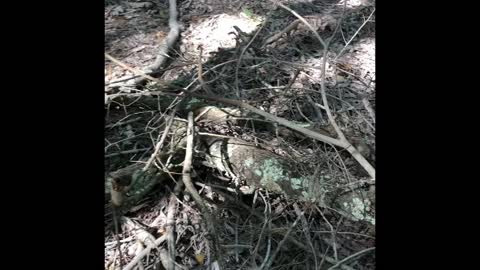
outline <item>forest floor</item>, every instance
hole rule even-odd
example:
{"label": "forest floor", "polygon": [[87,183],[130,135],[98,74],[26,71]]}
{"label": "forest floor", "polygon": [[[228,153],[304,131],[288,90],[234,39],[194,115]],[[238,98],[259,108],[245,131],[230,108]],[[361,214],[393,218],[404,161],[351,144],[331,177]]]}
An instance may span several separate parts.
{"label": "forest floor", "polygon": [[[196,93],[242,101],[272,115],[333,138],[337,137],[321,93],[323,79],[327,103],[334,120],[347,139],[370,164],[375,165],[375,2],[371,0],[344,0],[278,1],[306,20],[314,29],[317,35],[291,12],[276,5],[274,1],[236,0],[177,0],[177,7],[180,36],[165,56],[167,60],[160,69],[149,75]],[[126,269],[133,260],[138,260],[133,269],[375,269],[375,220],[345,214],[339,205],[332,203],[298,200],[260,188],[250,195],[237,192],[246,184],[207,164],[200,148],[193,148],[192,180],[214,217],[216,230],[214,238],[204,222],[206,218],[203,211],[191,194],[175,190],[183,173],[172,173],[170,181],[157,186],[125,214],[120,228],[105,230],[105,269]],[[105,53],[119,61],[105,61],[105,169],[106,175],[135,163],[143,163],[151,157],[163,133],[167,132],[164,149],[170,148],[173,140],[165,124],[170,116],[185,124],[195,98],[182,96],[176,91],[161,93],[153,81],[135,87],[126,83],[142,76],[134,72],[153,64],[169,32],[169,0],[113,0],[105,2]],[[258,146],[289,161],[291,167],[322,182],[324,192],[335,198],[351,194],[360,197],[369,195],[368,213],[375,217],[375,179],[346,151],[274,123],[272,128],[245,122],[197,120],[202,116],[196,115],[197,133],[240,139]],[[325,72],[322,77],[324,48],[317,38],[328,40],[335,33],[328,47]],[[234,106],[210,101],[201,105],[230,109]],[[161,240],[173,229],[173,241]],[[179,97],[187,106],[175,106]],[[173,199],[176,211],[170,213]],[[155,165],[165,170],[164,164]],[[156,242],[150,251],[151,242]]]}

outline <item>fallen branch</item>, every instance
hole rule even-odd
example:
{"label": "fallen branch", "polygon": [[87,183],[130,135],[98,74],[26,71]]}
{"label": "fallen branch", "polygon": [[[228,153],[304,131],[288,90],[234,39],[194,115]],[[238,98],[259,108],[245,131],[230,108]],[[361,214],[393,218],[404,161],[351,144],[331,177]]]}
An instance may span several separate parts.
{"label": "fallen branch", "polygon": [[[333,258],[322,254],[317,252],[316,250],[312,250],[306,246],[303,243],[293,236],[289,236],[287,239],[294,244],[305,251],[309,253],[315,254],[329,263],[333,265],[337,264],[337,261]],[[242,202],[238,202],[235,198],[228,194],[222,191],[218,190],[216,191],[226,197],[230,200],[236,201],[237,205],[261,220],[262,222],[266,222],[265,217],[253,209]],[[272,225],[272,233],[283,235],[283,230],[277,230],[275,229],[280,228],[273,224]],[[340,268],[344,270],[355,270],[351,267],[346,265],[340,264]]]}
{"label": "fallen branch", "polygon": [[[158,83],[163,86],[172,86],[168,84],[150,76],[149,74],[152,74],[158,72],[160,68],[166,61],[168,57],[168,51],[173,47],[179,36],[180,32],[180,26],[177,19],[178,14],[177,9],[177,5],[176,0],[169,0],[169,24],[170,30],[167,36],[160,45],[160,48],[156,58],[153,64],[149,66],[142,71],[132,68],[128,66],[116,59],[106,53],[105,54],[106,57],[113,62],[134,73],[135,75],[140,76],[134,79],[133,85],[138,85],[142,83],[147,79],[154,81]],[[104,102],[107,103],[107,100]]]}
{"label": "fallen branch", "polygon": [[262,24],[262,25],[256,32],[247,45],[242,50],[237,62],[235,72],[235,88],[237,97],[240,97],[240,91],[239,86],[238,73],[242,58],[243,58],[243,56],[249,47],[258,35],[265,25],[266,23],[266,19]]}
{"label": "fallen branch", "polygon": [[353,254],[343,259],[336,264],[326,270],[332,270],[340,266],[342,266],[343,263],[351,259],[367,252],[375,249],[375,247],[370,247],[372,248],[368,248]]}
{"label": "fallen branch", "polygon": [[298,206],[297,202],[293,203],[294,210],[298,217],[301,217],[301,219],[303,230],[306,240],[307,243],[311,249],[314,256],[314,262],[315,268],[313,269],[320,269],[318,266],[317,258],[314,246],[313,247],[312,241],[310,235],[311,234],[310,231],[308,224],[308,222]]}
{"label": "fallen branch", "polygon": [[156,239],[154,243],[148,246],[133,259],[130,263],[125,266],[122,270],[131,270],[136,266],[137,266],[140,261],[147,255],[148,255],[153,248],[155,248],[161,244],[166,240],[166,236],[164,235],[157,239]]}
{"label": "fallen branch", "polygon": [[128,229],[132,232],[139,241],[147,246],[152,245],[154,244],[155,240],[155,239],[152,234],[151,234],[136,223],[134,221],[127,217],[123,216],[122,218],[123,224],[125,224]]}
{"label": "fallen branch", "polygon": [[323,61],[321,71],[321,93],[324,107],[328,117],[338,136],[342,141],[347,141],[343,133],[338,126],[334,120],[330,109],[329,108],[326,96],[325,85],[325,74],[326,64],[328,49],[330,42],[333,38],[333,36],[326,42],[324,41],[312,25],[307,22],[303,17],[294,11],[280,3],[278,3],[279,6],[293,14],[296,17],[310,29],[314,34],[314,35],[323,46]]}
{"label": "fallen branch", "polygon": [[[144,73],[149,74],[156,73],[160,68],[166,61],[168,57],[169,50],[173,47],[179,36],[180,32],[180,26],[177,19],[178,14],[177,9],[177,4],[176,0],[169,0],[169,24],[170,30],[167,36],[160,45],[160,49],[155,60],[153,64],[144,69]],[[144,82],[144,77],[135,79],[134,84],[137,85]]]}
{"label": "fallen branch", "polygon": [[288,33],[297,27],[300,22],[301,21],[297,19],[290,24],[281,31],[279,33],[275,34],[267,39],[262,46],[263,47],[264,47],[272,43],[281,38],[281,36],[287,33]]}
{"label": "fallen branch", "polygon": [[[185,94],[199,98],[216,101],[222,103],[239,107],[248,110],[261,116],[271,121],[301,133],[308,137],[336,146],[340,147],[348,151],[352,156],[367,172],[375,180],[375,169],[352,144],[345,140],[341,140],[330,137],[306,128],[301,127],[294,123],[282,118],[273,115],[269,113],[256,108],[240,100],[235,100],[213,96],[203,95],[198,94],[182,89]],[[152,91],[145,94],[152,95],[160,95],[164,94],[168,95],[173,93],[166,93],[159,91]]]}
{"label": "fallen branch", "polygon": [[327,43],[322,39],[316,30],[316,29],[311,26],[304,18],[294,11],[286,6],[279,2],[275,3],[275,4],[288,11],[291,13],[307,26],[313,33],[317,38],[323,46],[325,48],[327,47]]}
{"label": "fallen branch", "polygon": [[374,13],[375,11],[375,7],[367,19],[359,28],[356,32],[350,39],[342,49],[337,55],[334,60],[335,61],[341,56],[343,52],[351,42],[357,35],[360,31],[366,24],[370,19]]}
{"label": "fallen branch", "polygon": [[135,149],[127,150],[119,152],[108,154],[105,155],[105,158],[109,158],[121,155],[131,154],[146,151],[150,149],[151,148],[142,148],[140,149]]}
{"label": "fallen branch", "polygon": [[272,255],[269,259],[266,265],[266,268],[264,269],[270,269],[270,267],[275,258],[284,244],[288,239],[289,236],[292,231],[296,226],[296,225],[300,220],[303,215],[303,212],[302,212],[293,223],[285,234],[283,238],[279,243],[276,249]]}
{"label": "fallen branch", "polygon": [[[327,42],[323,40],[313,26],[310,25],[304,18],[294,11],[280,3],[277,3],[277,5],[290,12],[309,28],[313,32],[315,36],[318,40],[323,46],[323,60],[321,70],[321,92],[323,104],[331,125],[333,126],[336,132],[339,139],[335,139],[336,144],[336,146],[339,146],[345,149],[354,157],[373,179],[375,179],[375,169],[352,144],[348,141],[343,133],[335,121],[328,105],[327,97],[326,95],[325,78],[328,50],[329,45],[339,28],[340,22],[338,23],[336,28],[334,32]],[[344,7],[344,14],[345,12],[345,5]]]}
{"label": "fallen branch", "polygon": [[[159,80],[159,79],[152,77],[144,73],[143,71],[130,67],[119,60],[105,53],[105,56],[116,64],[122,67],[135,73],[144,78],[157,83],[160,86],[167,88],[170,88],[174,90],[187,91],[199,78],[194,79],[191,83],[184,88],[180,87],[169,82]],[[163,94],[167,95],[172,93],[168,93],[161,91],[143,91],[139,93],[118,93],[109,95],[105,94],[105,104],[107,104],[112,100],[118,97],[136,98],[144,96],[150,96],[163,95]],[[202,76],[210,72],[215,69],[227,64],[237,61],[237,59],[233,59],[217,65],[206,71],[201,73]]]}
{"label": "fallen branch", "polygon": [[171,193],[167,210],[166,227],[167,244],[168,250],[168,254],[170,258],[166,263],[165,269],[170,270],[175,270],[175,258],[176,254],[175,241],[174,233],[175,229],[175,218],[177,211],[177,196],[180,192],[181,187],[183,187],[183,184],[180,180],[176,185],[173,192]]}
{"label": "fallen branch", "polygon": [[[121,86],[120,83],[123,82],[132,80],[137,78],[141,75],[126,75],[128,76],[124,76],[117,79],[109,82],[105,84],[105,86],[110,87],[114,87]],[[192,65],[192,63],[186,63],[184,64],[174,65],[158,70],[158,72],[165,72],[165,71],[183,67],[186,66]]]}
{"label": "fallen branch", "polygon": [[213,236],[214,258],[220,262],[219,245],[219,240],[216,233],[214,226],[214,222],[213,217],[210,212],[206,205],[193,185],[191,178],[191,173],[193,150],[194,135],[193,116],[193,112],[189,111],[188,116],[187,143],[185,155],[185,159],[183,164],[182,179],[188,192],[189,192],[196,203],[200,208],[202,213],[204,216],[208,231]]}
{"label": "fallen branch", "polygon": [[105,128],[107,129],[120,126],[123,125],[129,124],[140,120],[143,118],[140,117],[139,117],[125,121],[120,121],[114,124],[106,125]]}
{"label": "fallen branch", "polygon": [[203,73],[202,58],[203,48],[200,44],[199,48],[199,52],[198,69],[198,81],[199,81],[202,88],[207,94],[212,95],[214,94],[205,82],[203,78]]}
{"label": "fallen branch", "polygon": [[269,113],[256,108],[242,101],[223,98],[218,97],[214,96],[208,96],[190,93],[190,95],[200,98],[204,99],[211,100],[239,107],[248,110],[261,116],[269,120],[296,131],[301,133],[310,138],[317,140],[336,146],[340,147],[348,151],[367,172],[375,180],[375,169],[352,144],[345,140],[341,140],[337,139],[327,136],[306,128],[301,127],[294,123],[283,118],[278,117],[273,115]]}
{"label": "fallen branch", "polygon": [[370,102],[369,101],[367,97],[363,97],[362,100],[362,102],[365,108],[369,114],[371,119],[372,119],[373,123],[374,125],[375,123],[375,119],[376,119],[374,110],[373,109]]}
{"label": "fallen branch", "polygon": [[169,119],[169,122],[168,122],[160,139],[157,143],[155,147],[155,151],[154,152],[149,159],[143,169],[143,171],[147,171],[150,167],[160,151],[162,149],[163,145],[164,142],[169,132],[173,122],[173,120],[175,116],[177,106],[175,106]]}
{"label": "fallen branch", "polygon": [[149,75],[145,72],[129,66],[117,59],[107,53],[105,53],[105,57],[116,64],[134,73],[135,74],[144,78],[147,79],[154,81],[160,84],[160,85],[169,86],[168,84],[164,82]]}

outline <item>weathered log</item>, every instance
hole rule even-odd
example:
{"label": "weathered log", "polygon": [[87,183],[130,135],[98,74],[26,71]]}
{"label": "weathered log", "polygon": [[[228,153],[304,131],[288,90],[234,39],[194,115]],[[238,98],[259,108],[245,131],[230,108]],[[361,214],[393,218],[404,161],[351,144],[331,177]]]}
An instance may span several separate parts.
{"label": "weathered log", "polygon": [[236,181],[239,186],[243,183],[247,184],[251,188],[245,193],[249,193],[258,188],[262,188],[271,192],[284,195],[288,198],[309,201],[317,202],[321,205],[333,208],[345,216],[353,220],[363,220],[375,225],[374,213],[372,214],[374,206],[374,192],[366,191],[359,189],[354,192],[345,192],[340,196],[335,196],[337,192],[328,190],[324,183],[324,176],[303,175],[293,166],[293,162],[266,150],[260,149],[249,143],[236,139],[227,139],[211,137],[204,137],[203,140],[207,143],[208,149],[207,162],[212,166],[223,172]]}

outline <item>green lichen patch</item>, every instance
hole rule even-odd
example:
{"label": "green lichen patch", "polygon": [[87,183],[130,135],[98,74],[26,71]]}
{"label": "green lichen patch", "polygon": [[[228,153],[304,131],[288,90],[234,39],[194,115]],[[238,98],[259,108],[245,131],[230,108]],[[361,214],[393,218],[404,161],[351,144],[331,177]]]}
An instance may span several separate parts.
{"label": "green lichen patch", "polygon": [[302,189],[304,179],[302,178],[291,178],[290,180],[292,188],[296,190],[300,189],[301,187]]}
{"label": "green lichen patch", "polygon": [[285,178],[285,177],[283,169],[281,165],[277,159],[266,159],[263,164],[260,168],[261,171],[263,176],[261,180],[262,185],[263,184],[268,184],[272,182],[278,182],[286,179]]}
{"label": "green lichen patch", "polygon": [[371,223],[371,224],[375,225],[375,218],[368,213],[371,209],[371,204],[369,200],[362,200],[358,197],[354,197],[351,201],[347,202],[343,202],[343,206],[345,210],[357,220],[364,220]]}
{"label": "green lichen patch", "polygon": [[251,168],[254,163],[254,160],[251,158],[249,158],[244,161],[245,166],[248,166],[246,167]]}

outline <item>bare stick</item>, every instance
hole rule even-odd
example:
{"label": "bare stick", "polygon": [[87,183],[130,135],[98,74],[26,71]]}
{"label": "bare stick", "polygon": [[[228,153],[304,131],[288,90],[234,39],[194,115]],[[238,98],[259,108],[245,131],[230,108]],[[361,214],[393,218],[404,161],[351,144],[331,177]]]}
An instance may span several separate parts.
{"label": "bare stick", "polygon": [[333,38],[339,27],[336,28],[333,35],[330,37],[327,43],[323,40],[314,28],[302,17],[297,13],[289,8],[280,3],[276,3],[281,7],[292,13],[295,16],[301,21],[312,31],[324,48],[323,53],[323,58],[321,70],[321,92],[323,104],[328,117],[331,124],[334,128],[341,143],[347,147],[336,145],[346,149],[362,166],[373,179],[375,179],[375,169],[358,151],[347,139],[335,121],[329,107],[326,94],[325,79],[326,63],[327,65],[328,47],[330,42]]}
{"label": "bare stick", "polygon": [[348,146],[343,142],[337,139],[329,137],[308,129],[299,126],[294,123],[282,118],[273,115],[269,113],[256,108],[243,101],[224,98],[213,96],[209,96],[194,94],[192,96],[209,100],[211,100],[243,108],[259,115],[269,120],[299,132],[311,138],[330,144],[344,148]]}
{"label": "bare stick", "polygon": [[149,80],[154,81],[160,84],[161,85],[167,85],[166,83],[149,75],[148,75],[144,72],[134,68],[130,67],[119,60],[115,58],[107,53],[105,53],[105,57],[107,58],[116,64],[144,78]]}
{"label": "bare stick", "polygon": [[141,252],[128,264],[122,269],[125,270],[131,270],[136,266],[137,266],[140,261],[147,255],[150,253],[151,249],[155,248],[165,241],[166,240],[166,236],[164,235],[159,238],[155,240],[155,242],[151,245],[150,245]]}
{"label": "bare stick", "polygon": [[334,119],[328,104],[326,93],[325,84],[325,76],[327,60],[328,51],[326,48],[323,53],[323,60],[321,74],[321,93],[323,105],[327,114],[329,120],[331,125],[333,126],[337,134],[337,135],[340,139],[341,140],[347,142],[346,138]]}
{"label": "bare stick", "polygon": [[375,249],[375,247],[370,247],[372,248],[368,248],[353,254],[343,259],[336,264],[326,270],[332,270],[340,266],[345,262],[351,259],[367,252]]}
{"label": "bare stick", "polygon": [[294,11],[286,6],[279,2],[276,3],[276,4],[286,10],[293,14],[296,17],[308,27],[314,34],[323,46],[325,49],[327,46],[326,42],[322,39],[318,33],[304,18]]}
{"label": "bare stick", "polygon": [[251,44],[255,39],[261,30],[262,30],[266,23],[266,20],[265,20],[260,28],[259,28],[251,39],[249,43],[244,47],[238,59],[235,72],[235,88],[237,97],[240,97],[239,83],[238,80],[238,73],[241,61],[243,56]]}
{"label": "bare stick", "polygon": [[119,152],[106,155],[105,154],[105,158],[109,158],[112,157],[127,154],[131,154],[146,151],[150,149],[151,148],[140,148],[142,149],[137,149],[127,150]]}
{"label": "bare stick", "polygon": [[295,82],[297,78],[301,71],[300,69],[299,69],[295,71],[294,74],[294,75],[292,79],[289,83],[284,89],[284,91],[288,91]]}
{"label": "bare stick", "polygon": [[209,96],[194,94],[190,95],[200,98],[217,101],[226,104],[237,106],[250,111],[259,115],[269,120],[296,131],[301,133],[310,138],[317,140],[340,147],[347,150],[367,172],[375,180],[375,169],[361,154],[351,143],[330,137],[308,129],[301,127],[296,124],[285,119],[273,115],[269,113],[256,108],[242,101],[223,98],[218,97],[214,96]]}
{"label": "bare stick", "polygon": [[191,178],[191,172],[193,151],[194,133],[193,113],[191,110],[188,114],[187,144],[186,146],[185,159],[183,164],[182,177],[183,182],[187,190],[195,201],[199,206],[202,212],[205,217],[205,221],[209,232],[213,236],[214,256],[215,260],[219,260],[219,252],[220,250],[219,245],[219,241],[216,234],[213,223],[213,217],[210,212],[206,205],[193,185]]}
{"label": "bare stick", "polygon": [[127,217],[123,216],[122,219],[123,223],[127,226],[129,230],[133,232],[135,236],[139,241],[147,246],[152,245],[154,244],[155,240],[155,238],[151,234],[136,223],[134,221]]}
{"label": "bare stick", "polygon": [[180,192],[181,187],[183,187],[183,184],[180,180],[176,185],[171,195],[170,195],[168,207],[167,211],[166,226],[167,245],[170,258],[167,262],[167,266],[165,268],[168,270],[175,270],[175,259],[176,253],[174,233],[175,229],[175,217],[177,210],[177,196]]}
{"label": "bare stick", "polygon": [[262,47],[266,47],[265,46],[274,42],[280,38],[281,38],[282,35],[287,33],[291,31],[297,27],[300,22],[301,21],[297,19],[290,24],[281,31],[279,33],[275,34],[269,38],[265,41]]}
{"label": "bare stick", "polygon": [[[144,71],[144,73],[152,73],[157,72],[160,67],[165,63],[168,58],[168,52],[174,45],[179,36],[180,32],[180,25],[178,24],[177,17],[178,16],[176,0],[169,0],[169,24],[170,30],[166,38],[163,40],[156,58],[153,64],[147,67]],[[144,80],[143,78],[139,78],[135,80],[135,84],[141,84]]]}
{"label": "bare stick", "polygon": [[317,107],[316,105],[317,105],[313,100],[309,94],[306,94],[306,97],[308,101],[313,108],[315,112],[317,117],[317,121],[322,122],[323,122],[323,119],[321,109],[320,111],[319,107],[322,108],[324,107],[320,105],[319,103]]}
{"label": "bare stick", "polygon": [[360,31],[366,24],[369,21],[371,17],[374,13],[375,11],[375,7],[367,19],[359,28],[356,32],[350,39],[342,49],[337,55],[334,60],[335,61],[341,56],[343,52],[351,42],[357,35]]}
{"label": "bare stick", "polygon": [[301,217],[302,224],[304,233],[307,241],[307,243],[310,247],[314,256],[315,269],[321,269],[318,267],[318,263],[316,253],[313,246],[310,235],[310,230],[309,230],[307,221],[304,215],[302,215],[302,213],[296,202],[293,205],[295,211],[297,215],[297,216]]}
{"label": "bare stick", "polygon": [[198,81],[200,82],[201,86],[206,93],[210,95],[214,94],[213,93],[209,87],[204,81],[203,77],[202,58],[203,47],[200,44],[199,48],[199,52],[198,69]]}
{"label": "bare stick", "polygon": [[278,245],[276,249],[270,258],[266,266],[266,269],[270,269],[270,267],[273,261],[283,245],[287,240],[291,232],[303,215],[303,211],[297,218],[289,229],[284,236],[284,237]]}
{"label": "bare stick", "polygon": [[[285,9],[291,13],[295,16],[310,29],[318,40],[323,46],[323,61],[321,71],[321,91],[323,103],[326,112],[329,119],[337,134],[341,141],[347,141],[343,133],[335,122],[331,112],[329,108],[326,96],[325,85],[325,74],[327,59],[327,57],[329,42],[325,42],[320,36],[313,26],[307,22],[304,18],[294,11],[280,3],[278,3],[279,6]],[[328,40],[331,41],[333,36]]]}
{"label": "bare stick", "polygon": [[[118,60],[106,54],[106,58],[113,59],[114,63],[137,74],[138,74],[146,79],[150,80],[157,83],[161,86],[168,88],[172,88],[178,90],[188,90],[199,78],[194,79],[191,83],[184,88],[177,86],[168,82],[162,81],[156,78],[152,77],[137,69],[129,67],[125,64]],[[136,97],[157,95],[168,94],[161,91],[145,91],[138,93],[121,93],[106,95],[105,104],[109,104],[109,101],[121,96],[130,97]],[[233,59],[217,65],[202,73],[203,76],[213,70],[230,63],[238,61],[237,59]]]}
{"label": "bare stick", "polygon": [[375,113],[367,97],[363,97],[362,100],[362,102],[365,108],[369,114],[372,120],[373,124],[375,124]]}
{"label": "bare stick", "polygon": [[[257,194],[259,194],[264,202],[265,207],[264,211],[265,217],[265,221],[262,230],[265,228],[265,224],[269,223],[268,224],[268,232],[267,249],[264,260],[261,265],[259,269],[260,270],[264,269],[267,265],[267,268],[265,269],[269,269],[270,266],[268,265],[270,260],[271,244],[271,224],[271,204],[266,200],[264,195],[260,192]],[[255,254],[251,257],[253,257],[253,262],[255,265],[255,260],[256,254]],[[260,243],[260,239],[257,244],[257,245],[256,249]],[[267,195],[268,197],[268,193],[267,191]]]}
{"label": "bare stick", "polygon": [[123,122],[119,121],[117,123],[113,124],[111,124],[104,127],[106,128],[111,128],[119,126],[128,124],[138,121],[142,119],[141,117],[138,117],[136,118],[124,121]]}
{"label": "bare stick", "polygon": [[[227,61],[214,66],[208,70],[204,72],[201,74],[202,76],[205,75],[213,70],[214,70],[220,67],[230,63],[238,61],[236,60],[238,59],[233,59],[228,61]],[[185,89],[189,89],[198,79],[199,81],[199,77],[197,76],[190,84],[185,87]]]}
{"label": "bare stick", "polygon": [[[238,205],[250,213],[264,222],[266,222],[264,216],[263,216],[256,211],[252,209],[248,206],[241,202],[238,202]],[[287,239],[300,248],[310,253],[313,252],[317,252],[314,250],[312,251],[310,248],[306,247],[303,243],[292,237],[290,237]],[[335,259],[320,253],[317,253],[317,256],[321,257],[323,261],[324,260],[333,265],[337,263]],[[232,200],[235,200],[232,196],[224,192],[217,190],[217,192],[221,193],[223,197],[224,196]],[[280,231],[274,229],[278,228],[276,225],[272,224],[272,232],[278,234],[284,234]],[[340,267],[344,270],[353,270],[355,269],[351,267],[346,265],[340,265]]]}
{"label": "bare stick", "polygon": [[[124,76],[115,80],[105,84],[105,86],[115,87],[114,86],[114,85],[118,85],[119,83],[132,80],[137,78],[141,75],[134,75],[132,76]],[[181,64],[164,68],[165,69],[157,70],[160,71],[166,71],[168,70],[180,68],[186,66],[192,65],[192,63],[184,63],[186,64]]]}
{"label": "bare stick", "polygon": [[316,206],[315,207],[315,208],[321,215],[323,219],[330,228],[331,231],[332,245],[334,253],[334,257],[337,262],[338,260],[338,256],[336,240],[335,231],[333,227],[329,221],[326,218],[321,210]]}
{"label": "bare stick", "polygon": [[173,123],[173,121],[177,107],[175,106],[173,110],[170,118],[169,121],[166,126],[161,138],[160,139],[157,144],[156,144],[154,153],[151,156],[143,169],[143,171],[147,171],[150,167],[155,159],[162,148],[165,140]]}

